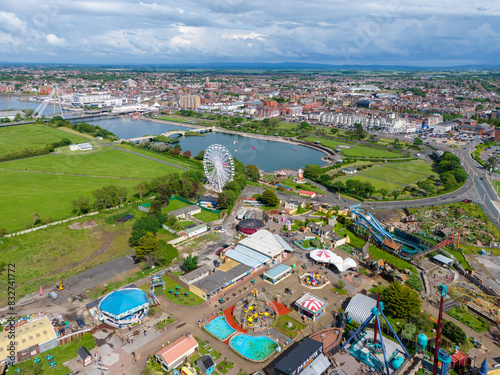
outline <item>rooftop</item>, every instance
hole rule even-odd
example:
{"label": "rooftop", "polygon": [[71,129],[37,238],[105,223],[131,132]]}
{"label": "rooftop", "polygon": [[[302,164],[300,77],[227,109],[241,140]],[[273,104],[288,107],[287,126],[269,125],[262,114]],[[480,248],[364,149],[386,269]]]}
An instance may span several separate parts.
{"label": "rooftop", "polygon": [[157,356],[163,357],[163,358],[167,364],[173,363],[177,360],[183,356],[189,351],[193,349],[198,347],[198,343],[194,337],[184,335],[172,343],[167,346],[156,353]]}
{"label": "rooftop", "polygon": [[280,242],[274,237],[272,233],[266,230],[260,230],[255,233],[240,241],[239,244],[271,257],[274,257],[282,253],[284,249]]}

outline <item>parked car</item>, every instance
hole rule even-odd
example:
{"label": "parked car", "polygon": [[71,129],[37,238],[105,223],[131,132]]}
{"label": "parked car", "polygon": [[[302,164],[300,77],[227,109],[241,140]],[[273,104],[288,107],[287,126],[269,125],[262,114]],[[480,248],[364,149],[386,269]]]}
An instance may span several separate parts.
{"label": "parked car", "polygon": [[218,260],[214,260],[213,263],[215,267],[217,267],[221,264],[220,263]]}
{"label": "parked car", "polygon": [[76,321],[79,327],[81,328],[85,327],[86,324],[85,323],[83,319],[81,318],[77,318]]}
{"label": "parked car", "polygon": [[228,244],[224,244],[223,246],[222,244],[222,248],[227,248],[231,246]]}
{"label": "parked car", "polygon": [[221,230],[222,228],[222,226],[219,226],[215,227],[215,230]]}
{"label": "parked car", "polygon": [[224,247],[220,248],[218,251],[217,249],[216,255],[219,256],[220,256],[221,253],[224,249]]}

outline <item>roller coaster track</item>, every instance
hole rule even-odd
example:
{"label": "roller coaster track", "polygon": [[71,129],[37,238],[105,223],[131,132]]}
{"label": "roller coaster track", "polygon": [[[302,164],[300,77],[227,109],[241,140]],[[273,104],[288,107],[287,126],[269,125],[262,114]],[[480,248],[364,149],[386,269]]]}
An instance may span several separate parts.
{"label": "roller coaster track", "polygon": [[355,222],[366,228],[376,239],[381,244],[385,238],[389,238],[390,240],[394,241],[411,248],[414,249],[414,253],[418,252],[419,248],[423,251],[427,250],[426,246],[419,245],[407,240],[401,238],[390,233],[386,231],[370,212],[360,209],[353,209],[352,211],[355,215],[359,217]]}

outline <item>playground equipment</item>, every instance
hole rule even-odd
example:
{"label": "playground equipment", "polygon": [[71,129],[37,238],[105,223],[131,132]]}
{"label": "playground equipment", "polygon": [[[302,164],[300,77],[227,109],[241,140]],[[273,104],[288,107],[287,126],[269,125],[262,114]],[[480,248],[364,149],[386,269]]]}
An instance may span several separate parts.
{"label": "playground equipment", "polygon": [[63,282],[61,280],[60,282],[56,284],[56,288],[60,291],[62,291],[64,288]]}
{"label": "playground equipment", "polygon": [[151,278],[151,289],[152,287],[153,291],[156,286],[162,286],[165,290],[165,283],[162,278],[162,275],[160,274],[156,275],[152,275]]}
{"label": "playground equipment", "polygon": [[365,228],[379,244],[381,247],[386,239],[401,244],[401,248],[397,251],[401,257],[408,260],[413,256],[424,251],[428,250],[427,247],[396,236],[386,231],[370,212],[361,209],[355,208],[351,211],[357,218],[355,222]]}
{"label": "playground equipment", "polygon": [[[404,346],[397,335],[389,322],[383,313],[384,305],[378,298],[376,306],[372,308],[370,315],[348,339],[340,349],[343,350],[354,340],[349,349],[351,354],[369,366],[377,368],[382,374],[385,368],[387,375],[391,375],[389,365],[395,370],[399,369],[405,360],[399,355],[399,350],[396,350],[388,356],[387,349],[382,334],[379,335],[379,343],[377,340],[377,332],[381,332],[380,316],[382,316],[396,339],[403,350],[406,358],[410,357]],[[363,339],[366,334],[365,328],[375,317],[376,327],[373,340],[365,339],[362,346],[358,345]],[[383,354],[383,362],[375,355]]]}
{"label": "playground equipment", "polygon": [[314,272],[307,276],[306,276],[304,280],[306,284],[314,286],[317,286],[321,284],[322,282],[319,274]]}

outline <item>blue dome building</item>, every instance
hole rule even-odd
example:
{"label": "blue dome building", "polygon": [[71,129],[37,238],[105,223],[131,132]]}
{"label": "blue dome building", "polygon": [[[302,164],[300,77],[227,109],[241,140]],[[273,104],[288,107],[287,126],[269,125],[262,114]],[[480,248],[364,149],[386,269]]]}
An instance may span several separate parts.
{"label": "blue dome building", "polygon": [[134,323],[139,322],[145,317],[146,317],[149,309],[149,303],[146,294],[141,290],[137,288],[126,288],[111,293],[107,295],[100,301],[98,318],[102,322],[118,328],[124,327]]}

